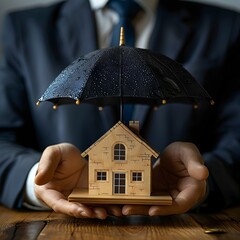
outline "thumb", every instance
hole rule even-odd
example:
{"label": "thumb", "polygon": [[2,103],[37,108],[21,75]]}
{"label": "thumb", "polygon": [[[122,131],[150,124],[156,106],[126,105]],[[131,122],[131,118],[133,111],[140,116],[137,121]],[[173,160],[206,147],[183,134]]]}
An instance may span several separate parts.
{"label": "thumb", "polygon": [[188,142],[175,142],[167,146],[167,147],[164,152],[165,156],[172,159],[179,159],[184,165],[190,176],[198,180],[206,180],[209,174],[207,167],[204,165],[204,161],[200,152],[195,144]]}
{"label": "thumb", "polygon": [[189,175],[194,178],[198,180],[206,180],[208,178],[209,174],[208,168],[203,164],[201,163],[194,162],[190,162],[188,168]]}
{"label": "thumb", "polygon": [[184,156],[184,160],[183,161],[187,169],[190,176],[198,180],[206,180],[208,177],[209,173],[208,168],[204,165],[204,161],[201,154],[198,149],[195,145],[190,143],[186,143],[186,145],[184,149],[184,153],[181,155]]}
{"label": "thumb", "polygon": [[35,184],[39,185],[43,185],[50,181],[53,178],[55,171],[61,160],[61,153],[59,147],[56,145],[52,146],[50,146],[45,149],[41,157],[38,167],[37,173],[35,179]]}

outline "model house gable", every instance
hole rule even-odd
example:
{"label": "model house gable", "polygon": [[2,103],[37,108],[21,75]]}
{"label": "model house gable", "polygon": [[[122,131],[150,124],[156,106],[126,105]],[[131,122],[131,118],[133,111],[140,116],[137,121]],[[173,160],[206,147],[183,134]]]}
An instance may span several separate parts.
{"label": "model house gable", "polygon": [[126,141],[131,143],[132,139],[130,138],[133,138],[143,147],[152,154],[153,157],[157,158],[159,155],[159,153],[151,148],[138,134],[137,134],[133,132],[137,130],[134,129],[134,131],[132,130],[121,122],[120,120],[117,124],[116,124],[103,135],[98,140],[82,153],[82,156],[85,157],[88,155],[90,155],[92,149],[93,149],[100,143],[109,137],[112,138],[117,141],[122,137],[124,138],[124,142]]}

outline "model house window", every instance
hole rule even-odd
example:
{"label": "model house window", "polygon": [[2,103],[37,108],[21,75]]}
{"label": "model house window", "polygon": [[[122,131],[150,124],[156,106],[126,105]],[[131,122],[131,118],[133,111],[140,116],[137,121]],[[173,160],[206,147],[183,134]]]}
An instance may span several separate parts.
{"label": "model house window", "polygon": [[116,194],[125,194],[126,180],[126,174],[124,173],[114,173],[114,182],[113,187],[115,195]]}
{"label": "model house window", "polygon": [[142,181],[142,172],[132,172],[132,181]]}
{"label": "model house window", "polygon": [[97,181],[106,181],[107,179],[107,172],[105,171],[97,171]]}
{"label": "model house window", "polygon": [[115,160],[119,161],[118,160],[122,161],[126,160],[126,149],[124,145],[122,144],[116,144],[114,147],[114,160]]}

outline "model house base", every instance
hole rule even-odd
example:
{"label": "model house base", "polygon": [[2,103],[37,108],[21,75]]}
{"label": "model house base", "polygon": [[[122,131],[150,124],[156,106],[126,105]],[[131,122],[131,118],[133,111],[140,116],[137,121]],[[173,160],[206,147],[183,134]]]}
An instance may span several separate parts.
{"label": "model house base", "polygon": [[106,196],[100,195],[96,196],[90,195],[88,189],[78,189],[78,188],[73,190],[73,192],[69,195],[68,200],[71,202],[79,202],[85,204],[103,205],[104,204],[116,204],[147,205],[172,205],[172,198],[170,195],[166,195],[162,194],[156,195],[154,194],[150,196],[135,196],[117,195]]}

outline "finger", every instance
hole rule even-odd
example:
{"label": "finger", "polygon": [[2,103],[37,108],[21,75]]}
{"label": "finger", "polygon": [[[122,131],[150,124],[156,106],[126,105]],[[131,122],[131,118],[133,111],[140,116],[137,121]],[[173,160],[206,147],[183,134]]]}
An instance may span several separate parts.
{"label": "finger", "polygon": [[122,212],[122,207],[118,205],[106,205],[106,209],[109,215],[111,215],[119,217],[123,215]]}
{"label": "finger", "polygon": [[58,213],[62,213],[73,217],[80,218],[94,218],[95,216],[95,215],[91,208],[88,207],[80,203],[76,202],[68,202],[67,200],[63,199],[62,199],[58,201],[54,204],[53,210]]}
{"label": "finger", "polygon": [[178,198],[177,201],[173,201],[172,205],[162,206],[151,206],[148,213],[151,216],[162,216],[166,215],[181,214],[187,212],[193,205],[188,201],[186,201],[185,197],[184,199]]}
{"label": "finger", "polygon": [[184,142],[178,142],[170,145],[170,149],[167,149],[178,155],[179,160],[183,162],[190,176],[196,179],[201,180],[206,180],[209,174],[207,167],[204,164],[203,158],[195,144]]}
{"label": "finger", "polygon": [[206,185],[205,181],[201,181],[196,185],[191,186],[191,185],[180,192],[172,192],[173,200],[172,205],[166,206],[151,206],[149,210],[149,214],[150,216],[159,215],[168,215],[185,213],[186,212],[196,205],[204,196],[206,192]]}
{"label": "finger", "polygon": [[148,215],[149,213],[149,206],[147,205],[124,205],[122,209],[122,214],[127,216],[128,215]]}
{"label": "finger", "polygon": [[[56,212],[61,213],[78,218],[95,218],[104,219],[107,217],[107,213],[105,209],[100,207],[90,207],[86,205],[76,202],[69,202],[63,194],[57,191],[49,189],[45,190],[43,187],[40,191],[41,197],[41,199],[44,199],[44,203]],[[41,188],[40,186],[38,189]]]}
{"label": "finger", "polygon": [[50,189],[46,189],[42,187],[36,187],[38,188],[36,192],[39,198],[48,206],[56,212],[66,214],[70,216],[77,217],[93,217],[94,215],[93,211],[88,207],[82,204],[74,202],[69,202],[63,194],[57,191]]}
{"label": "finger", "polygon": [[176,203],[171,204],[173,205],[167,206],[151,206],[149,210],[149,216],[164,216],[178,214],[184,213],[184,211],[182,211]]}
{"label": "finger", "polygon": [[93,210],[94,215],[93,217],[100,219],[106,219],[106,218],[108,215],[106,209],[101,207],[94,207]]}

